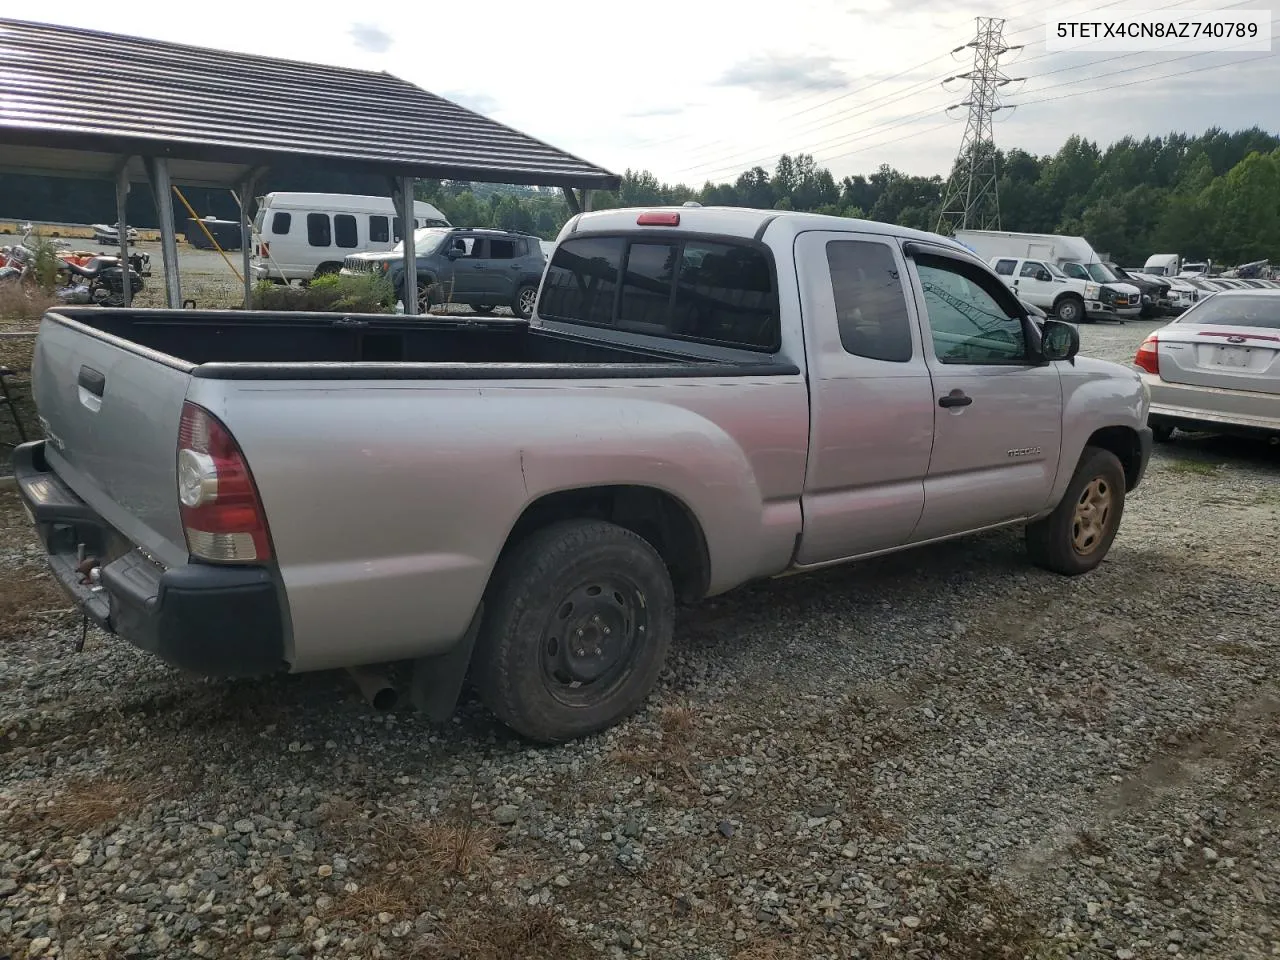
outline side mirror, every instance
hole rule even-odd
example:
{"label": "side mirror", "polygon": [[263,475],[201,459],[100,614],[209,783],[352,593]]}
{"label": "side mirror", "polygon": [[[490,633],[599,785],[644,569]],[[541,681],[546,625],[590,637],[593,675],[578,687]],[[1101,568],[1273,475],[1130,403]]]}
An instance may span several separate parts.
{"label": "side mirror", "polygon": [[1047,282],[1053,279],[1052,275],[1047,270],[1040,270],[1037,275],[1037,280],[1043,282]]}
{"label": "side mirror", "polygon": [[459,258],[464,252],[455,248],[451,247],[446,250],[446,257],[450,260]]}
{"label": "side mirror", "polygon": [[1080,340],[1077,328],[1071,324],[1052,319],[1046,319],[1041,326],[1041,354],[1047,361],[1072,361],[1080,350]]}

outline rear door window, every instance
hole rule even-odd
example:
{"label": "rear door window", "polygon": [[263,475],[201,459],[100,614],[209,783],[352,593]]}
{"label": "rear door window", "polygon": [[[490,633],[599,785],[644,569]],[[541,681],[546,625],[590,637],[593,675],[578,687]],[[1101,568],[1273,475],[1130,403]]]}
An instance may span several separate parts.
{"label": "rear door window", "polygon": [[351,214],[339,214],[334,216],[334,230],[336,245],[341,248],[354,248],[358,246],[358,236],[356,218]]}
{"label": "rear door window", "polygon": [[330,247],[332,240],[330,215],[322,213],[308,213],[307,220],[308,242],[311,247]]}
{"label": "rear door window", "polygon": [[369,219],[369,237],[371,242],[380,243],[389,241],[389,222],[387,216],[375,215],[371,215]]}
{"label": "rear door window", "polygon": [[892,252],[885,243],[872,241],[834,240],[827,243],[826,248],[836,310],[837,325],[841,344],[848,353],[865,358],[893,362],[908,362],[913,353],[910,323],[902,280]]}
{"label": "rear door window", "polygon": [[271,232],[275,235],[288,235],[291,225],[291,214],[287,212],[275,212],[272,217]]}
{"label": "rear door window", "polygon": [[488,242],[489,246],[489,259],[509,260],[516,258],[516,245],[513,240],[500,238],[489,238]]}
{"label": "rear door window", "polygon": [[1000,275],[1005,276],[1011,276],[1014,272],[1016,265],[1016,260],[1010,259],[1000,259],[995,266],[995,272]]}

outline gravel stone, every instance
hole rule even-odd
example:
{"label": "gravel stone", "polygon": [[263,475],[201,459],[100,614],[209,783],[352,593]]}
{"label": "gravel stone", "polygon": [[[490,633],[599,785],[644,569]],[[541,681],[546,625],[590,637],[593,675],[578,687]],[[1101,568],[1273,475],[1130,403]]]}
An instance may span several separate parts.
{"label": "gravel stone", "polygon": [[[526,960],[648,957],[675,960],[808,960],[884,956],[1251,960],[1280,954],[1280,680],[1280,570],[1274,548],[1280,521],[1280,458],[1265,444],[1181,435],[1157,447],[1146,479],[1129,500],[1110,559],[1086,578],[1060,578],[1028,566],[1018,531],[1004,531],[821,573],[758,584],[683,609],[660,687],[634,718],[598,736],[552,748],[530,748],[468,697],[450,723],[435,728],[408,709],[374,715],[341,673],[231,681],[192,678],[92,628],[82,653],[71,650],[81,627],[56,590],[19,621],[20,633],[0,645],[0,952],[13,956],[181,958],[522,956]],[[44,578],[44,560],[11,494],[0,493],[0,586]],[[1153,324],[1083,325],[1084,353],[1127,361]]]}

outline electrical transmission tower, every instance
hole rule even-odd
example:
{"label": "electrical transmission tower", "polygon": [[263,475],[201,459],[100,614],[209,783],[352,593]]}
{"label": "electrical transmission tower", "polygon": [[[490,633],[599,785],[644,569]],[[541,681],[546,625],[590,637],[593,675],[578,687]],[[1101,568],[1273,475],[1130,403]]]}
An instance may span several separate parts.
{"label": "electrical transmission tower", "polygon": [[968,72],[948,78],[944,83],[954,80],[970,80],[969,98],[947,109],[968,108],[968,115],[964,135],[953,171],[944,191],[937,232],[947,234],[956,229],[999,229],[1001,225],[997,185],[996,154],[993,131],[993,114],[1003,108],[998,99],[1000,88],[1021,78],[1009,78],[1000,70],[999,57],[1022,47],[1005,45],[1003,35],[1005,19],[978,17],[975,39],[953,50],[953,54],[973,47],[973,66]]}

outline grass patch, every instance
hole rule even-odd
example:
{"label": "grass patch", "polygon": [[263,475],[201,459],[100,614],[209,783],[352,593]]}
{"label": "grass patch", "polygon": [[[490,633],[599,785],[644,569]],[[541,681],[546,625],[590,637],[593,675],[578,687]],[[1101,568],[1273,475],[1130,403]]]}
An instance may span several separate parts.
{"label": "grass patch", "polygon": [[258,310],[369,313],[390,312],[396,301],[395,289],[385,277],[372,275],[354,275],[327,274],[316,278],[306,285],[276,284],[266,280],[259,281],[252,290],[252,307]]}
{"label": "grass patch", "polygon": [[1177,460],[1168,463],[1165,468],[1170,472],[1181,475],[1208,476],[1216,475],[1222,469],[1221,465],[1199,460]]}

